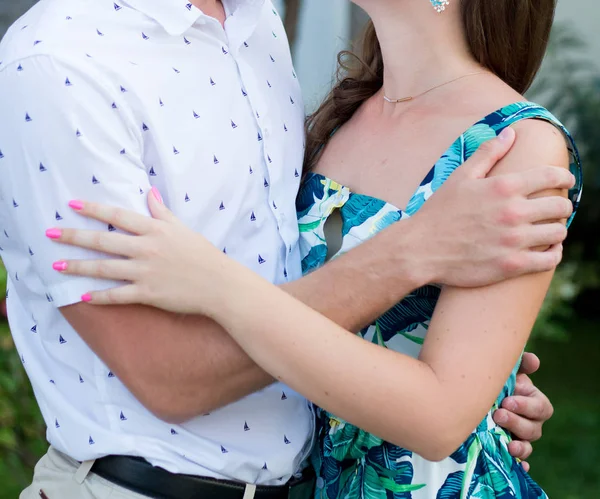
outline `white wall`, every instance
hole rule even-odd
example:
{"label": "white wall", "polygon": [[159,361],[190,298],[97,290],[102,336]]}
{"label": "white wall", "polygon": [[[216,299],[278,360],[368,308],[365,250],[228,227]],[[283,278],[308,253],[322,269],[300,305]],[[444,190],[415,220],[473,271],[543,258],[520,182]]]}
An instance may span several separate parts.
{"label": "white wall", "polygon": [[600,62],[598,55],[600,52],[600,2],[597,0],[559,0],[558,4],[556,17],[558,22],[566,21],[571,22],[572,25],[579,34],[589,45],[589,53],[595,55],[596,62]]}

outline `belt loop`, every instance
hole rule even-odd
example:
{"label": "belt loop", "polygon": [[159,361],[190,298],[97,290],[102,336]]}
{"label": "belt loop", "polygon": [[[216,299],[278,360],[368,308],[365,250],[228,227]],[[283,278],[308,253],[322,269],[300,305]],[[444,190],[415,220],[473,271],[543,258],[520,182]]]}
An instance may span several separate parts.
{"label": "belt loop", "polygon": [[246,484],[243,499],[254,499],[256,492],[256,485],[252,484]]}
{"label": "belt loop", "polygon": [[90,461],[85,461],[81,463],[73,478],[77,483],[81,485],[85,480],[90,472],[91,469],[95,462],[95,460],[88,460]]}

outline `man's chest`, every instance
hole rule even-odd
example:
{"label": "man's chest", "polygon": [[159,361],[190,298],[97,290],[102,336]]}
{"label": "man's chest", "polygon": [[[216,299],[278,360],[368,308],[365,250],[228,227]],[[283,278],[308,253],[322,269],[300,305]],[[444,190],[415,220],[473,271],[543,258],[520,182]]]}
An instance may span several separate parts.
{"label": "man's chest", "polygon": [[229,47],[226,36],[190,31],[177,43],[156,46],[151,51],[142,44],[130,44],[117,59],[104,60],[106,52],[101,53],[98,63],[112,66],[115,91],[114,113],[130,113],[129,122],[133,124],[140,150],[130,152],[139,156],[152,185],[156,185],[173,211],[192,226],[210,234],[210,227],[231,225],[243,217],[260,224],[260,218],[286,212],[293,220],[293,204],[300,179],[304,142],[304,111],[300,90],[285,41],[280,41],[271,29],[266,34],[264,29],[251,37],[236,50]]}

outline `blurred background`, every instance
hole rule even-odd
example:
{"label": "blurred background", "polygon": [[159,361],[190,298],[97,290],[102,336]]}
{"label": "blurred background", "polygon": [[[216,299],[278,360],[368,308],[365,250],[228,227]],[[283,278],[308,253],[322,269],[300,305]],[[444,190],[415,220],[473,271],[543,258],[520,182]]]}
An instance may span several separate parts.
{"label": "blurred background", "polygon": [[[555,404],[555,415],[546,426],[544,438],[535,445],[531,474],[553,499],[592,499],[600,497],[600,120],[600,68],[596,62],[600,47],[600,4],[595,0],[559,0],[556,21],[551,44],[542,70],[528,97],[546,106],[561,119],[572,132],[580,148],[585,168],[585,187],[582,205],[571,229],[564,262],[558,270],[528,348],[542,358],[542,369],[533,379]],[[292,47],[298,75],[304,89],[308,112],[312,111],[330,87],[335,69],[335,56],[340,50],[349,48],[366,21],[364,14],[346,0],[273,0],[284,19]],[[3,303],[0,297],[0,499],[15,499],[30,480],[34,464],[46,449],[45,430],[27,378],[14,348],[6,322],[3,318]],[[10,25],[33,4],[35,0],[0,0],[0,38]],[[5,289],[6,276],[0,262],[0,290]]]}

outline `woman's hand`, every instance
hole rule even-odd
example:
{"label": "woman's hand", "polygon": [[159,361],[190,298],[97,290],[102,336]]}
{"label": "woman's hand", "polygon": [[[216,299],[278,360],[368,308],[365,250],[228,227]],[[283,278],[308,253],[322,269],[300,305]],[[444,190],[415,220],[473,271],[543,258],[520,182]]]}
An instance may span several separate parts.
{"label": "woman's hand", "polygon": [[94,260],[66,260],[55,262],[53,268],[62,273],[107,279],[128,281],[123,286],[103,291],[91,292],[82,296],[83,301],[98,305],[139,303],[153,306],[174,312],[210,315],[213,304],[226,295],[226,269],[235,268],[235,264],[201,235],[190,230],[167,209],[157,189],[153,188],[148,197],[148,203],[152,218],[133,212],[101,204],[78,201],[70,201],[69,206],[80,214],[124,230],[133,235],[125,235],[110,231],[95,231],[68,229],[48,229],[47,236],[57,242],[86,248],[126,258]]}

